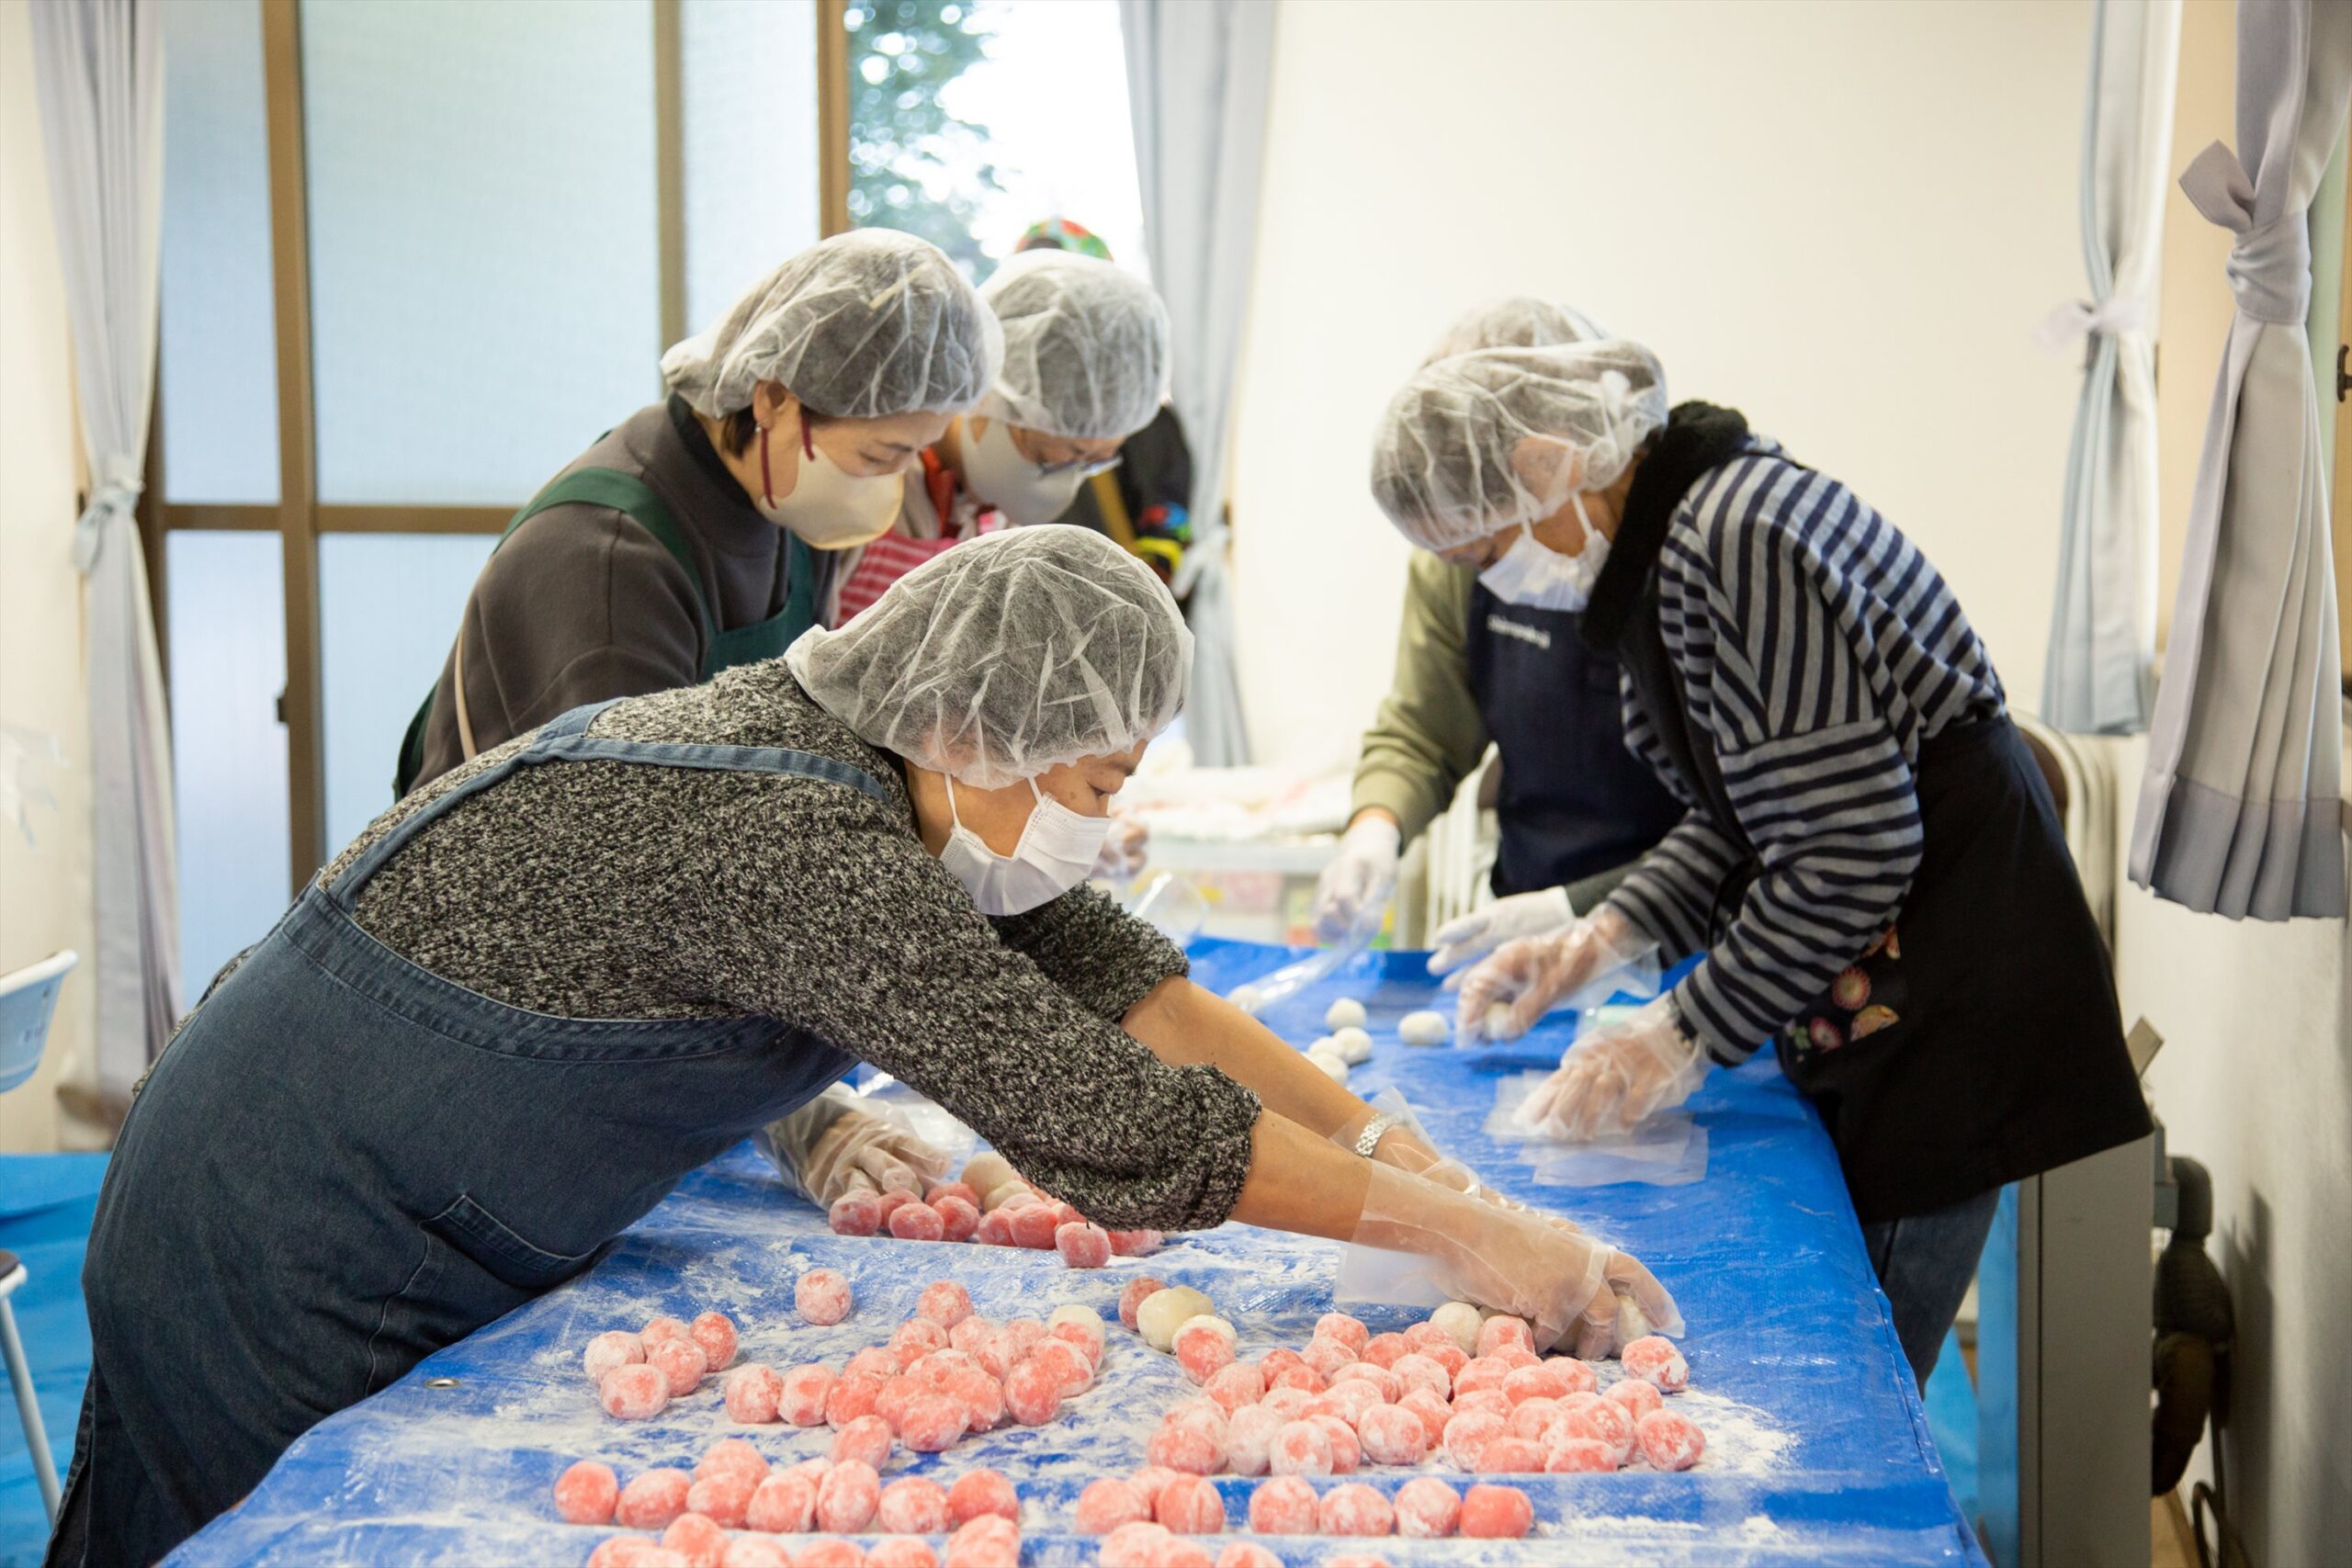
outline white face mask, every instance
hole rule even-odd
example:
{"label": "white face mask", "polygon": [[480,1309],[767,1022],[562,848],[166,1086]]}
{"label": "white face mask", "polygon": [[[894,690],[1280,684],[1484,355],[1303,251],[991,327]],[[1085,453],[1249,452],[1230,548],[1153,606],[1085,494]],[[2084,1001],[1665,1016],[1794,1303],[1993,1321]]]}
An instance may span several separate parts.
{"label": "white face mask", "polygon": [[762,493],[757,508],[771,522],[792,532],[815,550],[845,550],[867,543],[888,530],[899,518],[903,503],[903,475],[854,476],[839,467],[810,442],[804,443],[793,491],[779,502],[774,497],[769,478],[768,444],[774,433],[763,429],[757,436],[761,449]]}
{"label": "white face mask", "polygon": [[1090,472],[1084,464],[1047,475],[1012,444],[1007,421],[998,418],[988,420],[985,433],[962,444],[963,477],[975,498],[996,507],[1016,526],[1050,523],[1067,511]]}
{"label": "white face mask", "polygon": [[1549,548],[1535,538],[1531,524],[1520,524],[1521,535],[1501,557],[1481,573],[1478,581],[1498,598],[1513,604],[1580,614],[1589,603],[1592,589],[1607,558],[1611,541],[1592,525],[1579,492],[1570,498],[1584,526],[1585,539],[1577,555],[1567,556]]}
{"label": "white face mask", "polygon": [[959,819],[952,777],[946,781],[953,828],[940,856],[942,864],[966,887],[981,914],[994,916],[1016,915],[1041,907],[1084,881],[1092,870],[1112,826],[1110,818],[1086,818],[1042,793],[1033,778],[1029,783],[1036,802],[1012,855],[998,854]]}

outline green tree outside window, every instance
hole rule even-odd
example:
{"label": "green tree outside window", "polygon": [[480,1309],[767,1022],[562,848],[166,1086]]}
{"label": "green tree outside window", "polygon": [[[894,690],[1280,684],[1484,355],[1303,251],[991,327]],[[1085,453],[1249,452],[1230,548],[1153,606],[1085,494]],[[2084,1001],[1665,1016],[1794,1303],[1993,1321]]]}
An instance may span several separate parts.
{"label": "green tree outside window", "polygon": [[848,38],[850,186],[847,207],[854,225],[892,228],[932,241],[969,273],[978,273],[986,261],[970,231],[978,194],[1001,188],[994,164],[981,155],[973,176],[948,163],[947,154],[986,148],[988,127],[951,114],[941,103],[941,91],[966,70],[986,59],[989,33],[975,17],[973,0],[854,0],[842,13]]}

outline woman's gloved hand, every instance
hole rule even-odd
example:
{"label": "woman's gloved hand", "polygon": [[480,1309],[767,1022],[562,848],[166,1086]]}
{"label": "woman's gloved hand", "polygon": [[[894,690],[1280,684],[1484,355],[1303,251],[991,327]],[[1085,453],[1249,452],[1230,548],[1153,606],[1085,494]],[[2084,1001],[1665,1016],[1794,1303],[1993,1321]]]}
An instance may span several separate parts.
{"label": "woman's gloved hand", "polygon": [[1353,1241],[1362,1246],[1416,1255],[1424,1261],[1436,1286],[1450,1296],[1528,1320],[1539,1351],[1557,1348],[1584,1359],[1602,1359],[1613,1351],[1620,1296],[1632,1300],[1651,1326],[1679,1333],[1682,1324],[1672,1297],[1639,1261],[1588,1236],[1553,1227],[1531,1213],[1502,1209],[1374,1162]]}
{"label": "woman's gloved hand", "polygon": [[1684,1032],[1671,993],[1651,1001],[1628,1019],[1582,1037],[1565,1053],[1561,1066],[1531,1094],[1519,1113],[1527,1126],[1577,1142],[1626,1132],[1660,1110],[1681,1104],[1698,1086],[1713,1065],[1699,1043]]}
{"label": "woman's gloved hand", "polygon": [[1145,863],[1148,841],[1148,830],[1141,821],[1114,813],[1111,817],[1111,828],[1099,852],[1091,876],[1120,882],[1129,882],[1141,871]]}
{"label": "woman's gloved hand", "polygon": [[[1439,1150],[1399,1092],[1390,1087],[1371,1102],[1374,1113],[1390,1112],[1403,1118],[1382,1135],[1371,1157],[1380,1163],[1431,1181],[1492,1206],[1533,1216],[1554,1227],[1578,1234],[1582,1228],[1565,1217],[1527,1206],[1484,1181],[1469,1165]],[[1332,1141],[1353,1150],[1365,1122],[1353,1120],[1333,1135]]]}
{"label": "woman's gloved hand", "polygon": [[1332,944],[1375,926],[1396,884],[1402,841],[1396,824],[1384,815],[1369,811],[1358,817],[1342,836],[1336,857],[1325,867],[1318,883],[1312,913],[1318,940]]}
{"label": "woman's gloved hand", "polygon": [[1605,904],[1591,914],[1549,934],[1510,942],[1460,977],[1456,1038],[1466,1043],[1483,1039],[1511,1040],[1525,1034],[1557,1001],[1643,958],[1654,945],[1612,908]]}
{"label": "woman's gloved hand", "polygon": [[769,1124],[754,1140],[759,1151],[820,1208],[827,1208],[852,1190],[888,1191],[895,1189],[922,1193],[929,1184],[945,1179],[951,1157],[929,1145],[909,1126],[882,1109],[865,1104],[845,1085],[836,1084],[795,1111]]}
{"label": "woman's gloved hand", "polygon": [[1434,934],[1435,949],[1428,962],[1428,972],[1434,976],[1444,976],[1489,953],[1506,942],[1554,931],[1570,923],[1576,916],[1565,887],[1554,886],[1538,891],[1510,896],[1445,923]]}

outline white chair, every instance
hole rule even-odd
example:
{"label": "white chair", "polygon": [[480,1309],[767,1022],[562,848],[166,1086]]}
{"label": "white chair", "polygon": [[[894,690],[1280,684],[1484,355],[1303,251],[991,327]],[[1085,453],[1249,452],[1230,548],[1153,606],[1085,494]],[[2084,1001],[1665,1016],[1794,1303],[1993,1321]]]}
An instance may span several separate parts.
{"label": "white chair", "polygon": [[[0,979],[0,1093],[14,1089],[32,1076],[39,1066],[62,980],[79,960],[70,949]],[[0,1340],[42,1498],[52,1526],[59,1511],[60,1487],[33,1382],[9,1299],[29,1276],[15,1254],[0,1249]]]}

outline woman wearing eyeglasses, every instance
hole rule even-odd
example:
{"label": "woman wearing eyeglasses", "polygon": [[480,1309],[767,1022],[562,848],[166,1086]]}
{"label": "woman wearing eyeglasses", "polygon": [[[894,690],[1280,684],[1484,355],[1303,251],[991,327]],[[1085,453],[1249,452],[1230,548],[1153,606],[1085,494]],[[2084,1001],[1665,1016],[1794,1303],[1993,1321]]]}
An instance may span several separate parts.
{"label": "woman wearing eyeglasses", "polygon": [[518,511],[469,594],[449,657],[403,741],[393,786],[396,797],[580,705],[693,685],[733,666],[775,657],[818,619],[848,551],[889,528],[919,455],[996,382],[996,322],[975,291],[937,248],[913,236],[867,229],[836,236],[796,254],[751,288],[711,330],[673,346],[661,362],[668,396],[609,430]]}
{"label": "woman wearing eyeglasses", "polygon": [[920,474],[910,473],[899,517],[888,533],[863,547],[836,574],[825,620],[837,627],[869,607],[898,577],[957,543],[1004,525],[1035,525],[1060,518],[1089,478],[1115,465],[1124,441],[1153,422],[1169,388],[1170,329],[1164,306],[1148,284],[1102,259],[1072,251],[1023,251],[1001,265],[979,291],[1004,332],[1004,356],[995,385],[972,412],[951,422],[943,436],[921,454]]}

